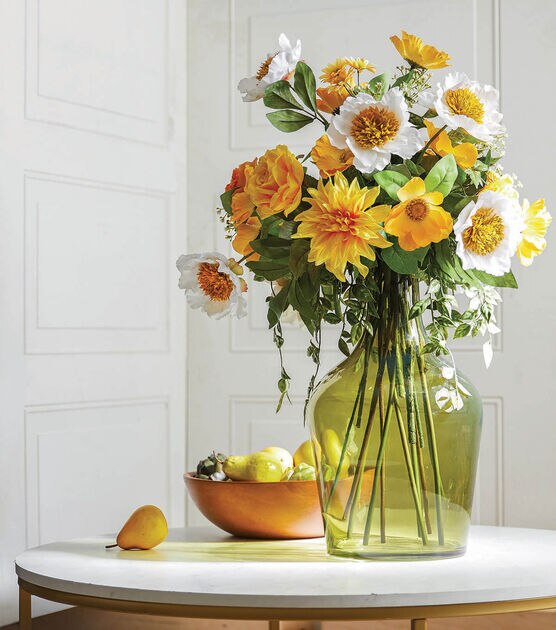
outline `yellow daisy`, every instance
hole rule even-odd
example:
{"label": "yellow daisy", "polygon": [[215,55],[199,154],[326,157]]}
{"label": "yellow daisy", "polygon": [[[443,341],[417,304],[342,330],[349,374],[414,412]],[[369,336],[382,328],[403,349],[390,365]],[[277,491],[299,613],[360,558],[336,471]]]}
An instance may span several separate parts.
{"label": "yellow daisy", "polygon": [[399,246],[404,250],[411,251],[426,246],[433,242],[439,242],[448,237],[452,230],[453,222],[451,215],[440,206],[444,198],[440,191],[426,192],[424,181],[418,177],[414,177],[398,190],[398,197],[401,203],[393,207],[384,224],[384,228],[387,233],[398,237]]}
{"label": "yellow daisy", "polygon": [[360,188],[357,178],[349,183],[342,173],[337,174],[325,183],[320,179],[317,188],[308,189],[309,197],[303,199],[312,206],[294,218],[301,223],[292,238],[311,238],[308,261],[318,265],[322,264],[341,281],[345,281],[345,270],[348,262],[355,266],[364,277],[369,271],[360,258],[376,259],[373,247],[385,248],[391,245],[381,234],[381,224],[391,208],[385,205],[372,207],[380,191],[379,187],[369,188]]}
{"label": "yellow daisy", "polygon": [[357,72],[361,72],[365,70],[374,73],[376,69],[367,59],[359,57],[346,57],[342,59],[344,60],[345,65],[353,69]]}
{"label": "yellow daisy", "polygon": [[327,65],[322,71],[320,78],[323,82],[334,85],[339,85],[343,84],[354,85],[354,76],[355,70],[351,67],[347,66],[345,58],[339,58]]}
{"label": "yellow daisy", "polygon": [[517,253],[521,263],[525,266],[529,266],[533,263],[533,258],[543,252],[546,246],[546,241],[545,236],[552,219],[546,208],[544,199],[540,199],[531,204],[525,199],[523,203],[523,218],[525,227],[522,232],[522,240],[518,246]]}
{"label": "yellow daisy", "polygon": [[422,39],[412,34],[402,31],[402,38],[395,36],[390,37],[390,39],[401,56],[413,66],[417,66],[426,69],[438,69],[447,67],[450,59],[448,53],[439,50],[433,46],[429,45],[423,43]]}

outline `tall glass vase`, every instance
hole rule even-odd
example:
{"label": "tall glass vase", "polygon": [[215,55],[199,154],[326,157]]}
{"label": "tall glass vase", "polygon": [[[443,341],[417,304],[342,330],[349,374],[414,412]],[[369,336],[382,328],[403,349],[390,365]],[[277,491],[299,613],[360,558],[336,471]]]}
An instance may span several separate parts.
{"label": "tall glass vase", "polygon": [[382,559],[410,559],[458,556],[465,553],[472,503],[482,421],[481,399],[475,388],[462,374],[454,371],[451,361],[423,352],[426,337],[420,317],[410,318],[412,305],[418,300],[418,285],[386,270],[377,276],[380,292],[378,313],[369,318],[369,326],[351,355],[322,379],[312,395],[307,410],[317,462],[319,487],[329,553],[342,556]]}

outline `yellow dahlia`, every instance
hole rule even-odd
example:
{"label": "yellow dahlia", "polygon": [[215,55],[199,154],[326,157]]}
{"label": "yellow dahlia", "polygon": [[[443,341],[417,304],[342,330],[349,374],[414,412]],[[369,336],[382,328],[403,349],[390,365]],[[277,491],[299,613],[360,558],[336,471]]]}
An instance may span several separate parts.
{"label": "yellow dahlia", "polygon": [[453,145],[449,136],[446,131],[441,131],[435,127],[433,123],[426,119],[423,119],[428,132],[429,140],[436,136],[429,148],[437,154],[442,157],[449,154],[453,155],[456,162],[462,169],[472,168],[476,163],[478,156],[478,152],[475,146],[471,143],[467,142],[457,145]]}
{"label": "yellow dahlia", "polygon": [[338,110],[350,94],[344,86],[340,85],[330,85],[332,86],[323,87],[316,89],[317,96],[316,103],[319,110],[326,113],[333,113]]}
{"label": "yellow dahlia", "polygon": [[347,66],[345,58],[339,58],[327,65],[322,71],[320,78],[323,82],[334,85],[339,85],[344,84],[353,85],[354,81],[354,75],[355,71],[353,67]]}
{"label": "yellow dahlia", "polygon": [[390,37],[390,39],[401,56],[412,65],[427,69],[438,69],[447,67],[450,59],[448,53],[439,50],[433,46],[424,44],[422,39],[415,35],[402,31],[402,38],[395,36]]}
{"label": "yellow dahlia", "polygon": [[381,234],[381,223],[390,210],[390,206],[380,206],[372,207],[380,191],[379,187],[371,188],[361,188],[356,178],[350,184],[342,173],[338,173],[325,183],[320,179],[317,188],[308,189],[309,197],[303,199],[312,206],[294,218],[301,223],[292,238],[311,238],[308,261],[318,265],[322,264],[341,281],[345,281],[345,270],[348,263],[354,265],[363,276],[367,275],[368,269],[361,260],[362,257],[375,260],[375,253],[373,247],[384,248],[391,245]]}
{"label": "yellow dahlia", "polygon": [[393,207],[384,224],[384,228],[387,233],[397,236],[400,247],[408,252],[428,245],[433,242],[439,242],[448,237],[452,230],[453,222],[451,215],[440,206],[443,201],[443,195],[438,191],[426,192],[424,181],[418,177],[414,177],[398,190],[397,194],[401,203]]}
{"label": "yellow dahlia", "polygon": [[260,217],[264,218],[282,212],[287,216],[298,207],[301,200],[301,188],[304,177],[304,172],[301,164],[285,145],[279,145],[274,149],[267,150],[254,167],[246,166],[246,183],[245,188]]}
{"label": "yellow dahlia", "polygon": [[533,258],[543,252],[546,246],[545,236],[552,219],[546,208],[544,199],[540,199],[531,204],[526,200],[523,201],[524,224],[525,226],[522,232],[522,239],[517,249],[517,253],[521,263],[525,266],[529,266],[533,263]]}
{"label": "yellow dahlia", "polygon": [[331,176],[338,172],[344,171],[353,164],[353,154],[347,147],[342,149],[336,147],[331,144],[329,137],[325,134],[317,140],[311,152],[311,159],[320,171],[320,174],[323,179]]}

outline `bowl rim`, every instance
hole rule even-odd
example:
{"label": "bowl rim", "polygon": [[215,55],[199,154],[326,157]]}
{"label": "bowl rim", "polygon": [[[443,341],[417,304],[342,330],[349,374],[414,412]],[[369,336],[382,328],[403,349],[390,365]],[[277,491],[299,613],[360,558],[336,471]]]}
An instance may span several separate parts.
{"label": "bowl rim", "polygon": [[[293,483],[316,484],[317,480],[282,480],[274,482],[245,480],[246,481],[238,481],[228,480],[235,484],[265,486],[274,486],[285,483]],[[191,480],[196,481],[194,482],[214,483],[214,480],[208,479],[204,479],[194,476],[197,474],[193,471],[183,473],[183,477],[184,481]],[[222,483],[221,481],[216,483]]]}

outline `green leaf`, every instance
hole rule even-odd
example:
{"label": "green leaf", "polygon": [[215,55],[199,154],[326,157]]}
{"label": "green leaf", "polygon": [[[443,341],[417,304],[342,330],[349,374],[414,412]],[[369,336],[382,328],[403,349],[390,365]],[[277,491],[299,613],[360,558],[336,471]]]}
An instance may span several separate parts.
{"label": "green leaf", "polygon": [[273,109],[290,109],[290,108],[302,110],[304,109],[295,98],[291,92],[291,86],[289,82],[284,80],[281,80],[269,85],[265,90],[263,101],[266,106]]}
{"label": "green leaf", "polygon": [[230,189],[220,195],[220,198],[223,208],[227,214],[231,215],[232,211],[231,202],[234,191],[234,189]]}
{"label": "green leaf", "polygon": [[338,341],[338,347],[341,352],[347,357],[349,357],[351,353],[350,352],[349,347],[344,339],[340,338]]}
{"label": "green leaf", "polygon": [[289,262],[287,258],[282,258],[270,261],[247,261],[246,263],[247,267],[257,275],[269,280],[276,280],[284,277],[288,277],[290,273],[289,271],[288,262]]}
{"label": "green leaf", "polygon": [[380,100],[384,95],[389,88],[390,80],[390,73],[383,73],[373,78],[368,84],[366,91],[372,94],[372,95],[376,100]]}
{"label": "green leaf", "polygon": [[285,239],[289,239],[296,230],[298,225],[296,222],[283,219],[276,215],[267,218],[262,221],[261,238],[266,238],[270,235]]}
{"label": "green leaf", "polygon": [[421,166],[415,163],[411,160],[410,159],[406,159],[405,161],[404,159],[404,164],[411,174],[411,176],[418,176],[422,175],[425,171],[425,169]]}
{"label": "green leaf", "polygon": [[389,167],[389,170],[397,172],[403,175],[409,179],[413,177],[413,175],[409,169],[405,164],[396,164]]}
{"label": "green leaf", "polygon": [[301,318],[311,335],[315,333],[315,327],[314,320],[316,316],[312,302],[315,296],[314,292],[307,277],[303,277],[292,280],[288,294],[288,298],[292,306],[299,314]]}
{"label": "green leaf", "polygon": [[392,87],[397,87],[411,80],[415,74],[415,70],[411,69],[410,71],[405,74],[398,77],[392,85]]}
{"label": "green leaf", "polygon": [[269,324],[269,328],[273,328],[279,321],[280,317],[285,309],[287,308],[288,302],[288,293],[289,285],[285,285],[280,291],[268,299],[268,308],[267,317]]}
{"label": "green leaf", "polygon": [[408,316],[410,320],[422,314],[430,304],[430,297],[427,297],[415,303],[411,308]]}
{"label": "green leaf", "polygon": [[468,324],[460,324],[456,329],[454,332],[453,337],[454,339],[466,337],[470,332],[472,327]]}
{"label": "green leaf", "polygon": [[289,267],[293,274],[294,278],[301,276],[307,269],[307,260],[309,248],[309,241],[306,239],[296,239],[292,242],[289,254]]}
{"label": "green leaf", "polygon": [[486,273],[486,272],[473,269],[474,270],[467,270],[474,275],[478,280],[487,285],[491,286],[507,288],[518,288],[517,281],[512,271],[510,271],[500,276],[496,276]]}
{"label": "green leaf", "polygon": [[439,160],[430,171],[424,180],[426,191],[440,191],[445,197],[449,194],[457,177],[458,173],[457,166],[453,155],[449,154]]}
{"label": "green leaf", "polygon": [[294,89],[304,104],[315,112],[317,112],[316,97],[316,82],[314,74],[310,67],[302,61],[297,63],[294,76]]}
{"label": "green leaf", "polygon": [[386,191],[389,196],[397,202],[400,202],[396,192],[409,181],[409,178],[399,172],[391,170],[384,170],[374,174],[374,179],[379,186]]}
{"label": "green leaf", "polygon": [[266,116],[273,126],[280,130],[288,133],[296,131],[309,124],[315,119],[300,112],[287,109],[271,112],[266,114]]}
{"label": "green leaf", "polygon": [[266,238],[261,238],[251,241],[250,244],[253,250],[266,258],[275,259],[282,258],[286,258],[289,256],[290,242],[291,241],[271,236]]}
{"label": "green leaf", "polygon": [[401,248],[396,240],[391,247],[381,250],[382,258],[389,268],[398,273],[407,275],[416,273],[419,269],[420,264],[429,250],[429,246],[417,249],[413,251],[406,251]]}

